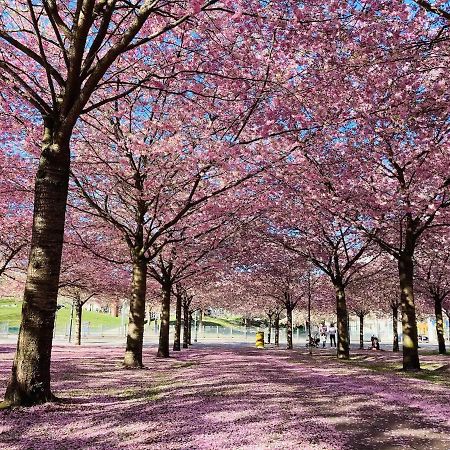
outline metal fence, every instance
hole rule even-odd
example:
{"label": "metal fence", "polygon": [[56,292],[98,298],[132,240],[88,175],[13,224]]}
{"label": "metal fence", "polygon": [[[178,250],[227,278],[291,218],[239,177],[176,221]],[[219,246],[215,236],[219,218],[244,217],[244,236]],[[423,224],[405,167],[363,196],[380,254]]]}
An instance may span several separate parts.
{"label": "metal fence", "polygon": [[[266,332],[265,340],[267,341],[267,328],[236,326],[229,327],[206,325],[199,325],[192,328],[192,339],[200,341],[211,341],[220,340],[226,342],[247,342],[255,341],[257,330]],[[89,322],[82,322],[82,339],[91,340],[122,340],[127,336],[127,325],[115,326],[93,325]],[[364,341],[369,342],[372,335],[376,335],[383,344],[391,344],[393,336],[391,320],[386,319],[367,319],[364,323]],[[70,322],[63,324],[57,323],[54,333],[54,337],[60,340],[69,341],[69,336],[73,342],[75,336],[75,328],[74,323],[70,334]],[[145,326],[144,337],[147,341],[157,341],[159,334],[159,321],[152,321]],[[19,328],[15,323],[0,322],[0,338],[17,336]],[[293,344],[298,346],[306,343],[306,334],[303,327],[298,327],[293,329]],[[357,321],[350,321],[350,339],[352,343],[359,343],[359,325]],[[437,339],[434,327],[434,323],[430,321],[428,329],[429,343],[435,343]],[[286,343],[286,328],[280,328],[280,344]],[[448,320],[445,324],[445,333],[448,338]],[[174,326],[170,325],[170,332],[172,338],[174,333]],[[401,322],[398,326],[399,337],[401,342]],[[274,330],[272,329],[272,343],[274,340]]]}
{"label": "metal fence", "polygon": [[[219,325],[217,326],[192,326],[191,336],[193,340],[203,340],[208,341],[213,340],[250,342],[256,340],[256,332],[261,330],[260,328],[239,326],[225,327]],[[110,327],[99,325],[94,326],[87,322],[82,322],[81,337],[84,339],[88,339],[110,338],[115,340],[125,338],[127,333],[127,326]],[[74,325],[70,333],[70,322],[64,325],[58,324],[54,332],[54,337],[63,340],[74,340],[76,331]],[[158,340],[160,328],[159,322],[152,321],[150,324],[145,326],[144,337],[150,340]],[[7,336],[17,336],[20,327],[15,325],[11,325],[7,322],[0,322],[0,337]],[[293,331],[293,338],[294,342],[304,341],[306,337],[305,333],[298,328]],[[280,328],[280,342],[286,342],[286,328]],[[169,327],[171,338],[174,334],[174,324]],[[274,341],[274,329],[270,340]],[[268,329],[261,329],[266,332],[266,342]]]}

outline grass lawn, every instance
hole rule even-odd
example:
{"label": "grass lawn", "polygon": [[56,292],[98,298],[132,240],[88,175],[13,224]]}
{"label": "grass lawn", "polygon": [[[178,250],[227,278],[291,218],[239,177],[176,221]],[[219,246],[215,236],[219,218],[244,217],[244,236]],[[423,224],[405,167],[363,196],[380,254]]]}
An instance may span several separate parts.
{"label": "grass lawn", "polygon": [[[205,316],[203,319],[203,325],[206,326],[217,326],[227,328],[231,327],[242,326],[241,325],[238,319],[228,319]],[[173,325],[175,324],[175,316],[171,315],[171,319],[170,324]]]}
{"label": "grass lawn", "polygon": [[[14,328],[20,326],[21,306],[21,302],[11,299],[4,298],[0,300],[0,324],[7,322],[10,328]],[[114,317],[107,313],[103,313],[83,310],[82,322],[90,322],[90,326],[95,327],[116,328],[121,325],[121,317]],[[56,330],[65,330],[67,326],[70,322],[71,308],[70,304],[63,303],[64,306],[57,311],[56,320]]]}
{"label": "grass lawn", "polygon": [[[21,305],[21,301],[17,301],[12,298],[4,298],[0,300],[0,324],[8,323],[10,328],[14,328],[20,326]],[[107,313],[83,310],[82,322],[89,322],[91,327],[100,327],[102,326],[106,329],[117,328],[121,326],[121,317],[114,317]],[[64,302],[64,306],[57,311],[56,324],[56,331],[65,330],[70,322],[71,308],[70,303]],[[235,318],[227,319],[204,316],[203,325],[210,326],[230,327],[239,325],[239,320]],[[175,322],[173,315],[171,325]]]}

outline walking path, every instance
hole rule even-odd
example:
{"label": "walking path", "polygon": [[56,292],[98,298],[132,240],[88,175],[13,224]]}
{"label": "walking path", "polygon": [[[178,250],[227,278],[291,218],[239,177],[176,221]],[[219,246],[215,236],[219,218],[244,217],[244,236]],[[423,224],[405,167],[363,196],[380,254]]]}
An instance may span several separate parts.
{"label": "walking path", "polygon": [[[136,371],[122,369],[118,364],[122,355],[122,348],[93,346],[83,348],[56,346],[53,352],[53,392],[68,401],[61,404],[48,404],[28,409],[18,409],[0,413],[0,448],[13,450],[138,449],[148,450],[177,449],[321,449],[325,450],[354,449],[450,449],[450,379],[446,357],[426,356],[422,358],[428,370],[418,379],[385,368],[399,363],[399,356],[388,352],[359,351],[350,362],[336,361],[330,350],[317,350],[311,358],[304,350],[289,351],[276,349],[256,350],[251,347],[198,344],[193,348],[174,355],[168,360],[156,359],[154,348],[145,348],[146,370]],[[4,389],[10,369],[13,346],[0,346],[0,390]]]}

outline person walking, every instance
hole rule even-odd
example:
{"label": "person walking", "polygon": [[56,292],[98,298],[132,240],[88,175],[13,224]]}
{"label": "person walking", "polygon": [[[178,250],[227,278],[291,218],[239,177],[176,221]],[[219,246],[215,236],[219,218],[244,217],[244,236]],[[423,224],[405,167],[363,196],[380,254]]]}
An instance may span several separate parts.
{"label": "person walking", "polygon": [[330,323],[330,327],[329,327],[328,331],[330,338],[330,347],[336,347],[336,333],[337,331],[334,325],[334,323]]}
{"label": "person walking", "polygon": [[326,347],[327,337],[327,328],[325,324],[325,322],[323,322],[320,328],[320,332],[322,344],[322,348],[324,348]]}

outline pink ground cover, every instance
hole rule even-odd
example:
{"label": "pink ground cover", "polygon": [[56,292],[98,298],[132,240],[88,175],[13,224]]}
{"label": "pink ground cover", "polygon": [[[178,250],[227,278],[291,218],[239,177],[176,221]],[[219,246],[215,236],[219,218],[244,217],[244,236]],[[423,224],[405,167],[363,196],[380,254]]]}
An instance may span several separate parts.
{"label": "pink ground cover", "polygon": [[[0,412],[0,448],[12,450],[133,449],[294,449],[328,450],[351,449],[450,449],[450,392],[446,383],[410,378],[396,372],[374,371],[351,362],[337,362],[327,350],[311,357],[301,350],[291,352],[273,349],[257,350],[249,347],[198,345],[194,348],[175,354],[168,360],[156,359],[154,347],[145,347],[145,370],[126,370],[120,367],[123,348],[100,346],[81,347],[55,346],[53,353],[53,390],[64,402]],[[4,391],[13,355],[13,346],[0,346],[0,389]],[[357,356],[369,362],[382,360],[397,361],[399,357],[388,352],[374,356],[369,352],[359,352]],[[442,357],[429,357],[423,361],[443,363]]]}

